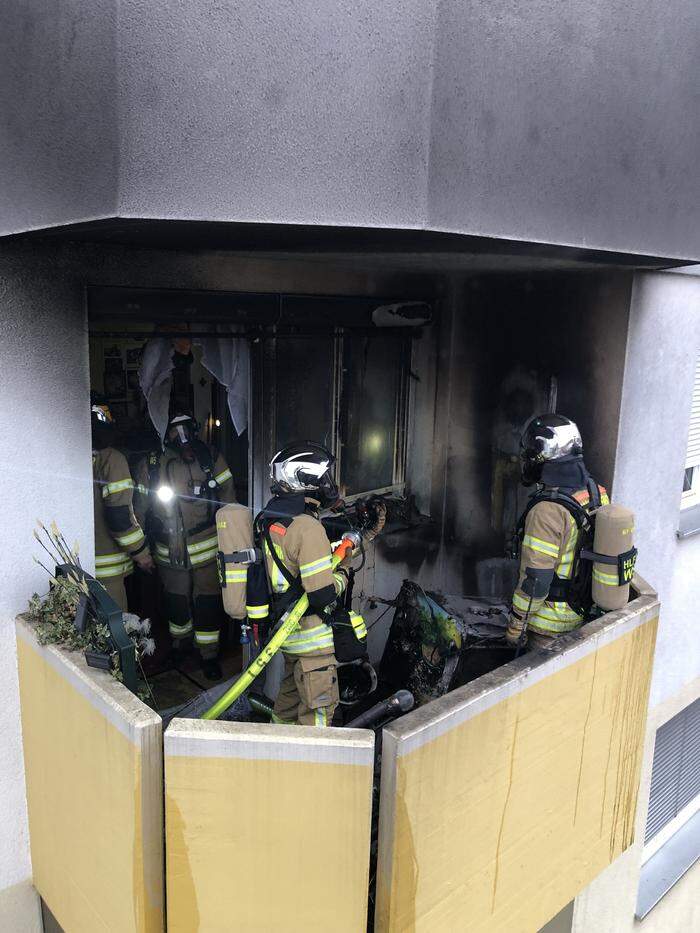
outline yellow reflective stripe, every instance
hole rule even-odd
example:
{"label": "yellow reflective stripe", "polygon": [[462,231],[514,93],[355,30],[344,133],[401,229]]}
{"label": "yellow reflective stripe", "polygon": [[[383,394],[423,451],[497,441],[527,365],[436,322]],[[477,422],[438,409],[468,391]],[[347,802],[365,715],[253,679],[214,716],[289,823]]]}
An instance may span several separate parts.
{"label": "yellow reflective stripe", "polygon": [[355,633],[358,638],[363,638],[367,636],[367,630],[364,618],[360,614],[350,611],[349,614]]}
{"label": "yellow reflective stripe", "polygon": [[316,708],[314,712],[315,725],[319,727],[327,727],[327,714],[325,708]]}
{"label": "yellow reflective stripe", "polygon": [[558,557],[559,553],[559,546],[547,541],[531,535],[525,535],[523,539],[523,545],[541,553],[551,556]]}
{"label": "yellow reflective stripe", "polygon": [[533,604],[536,604],[534,600],[531,601],[529,597],[523,596],[516,592],[513,596],[512,604],[516,608],[526,612],[530,609]]}
{"label": "yellow reflective stripe", "polygon": [[108,483],[102,488],[102,497],[104,498],[135,487],[132,479],[125,479],[119,481]]}
{"label": "yellow reflective stripe", "polygon": [[570,608],[568,604],[563,602],[550,603],[546,602],[537,612],[535,618],[542,618],[549,621],[560,622],[572,622],[576,623],[582,621],[582,617]]}
{"label": "yellow reflective stripe", "polygon": [[193,625],[192,620],[180,625],[173,622],[169,622],[169,631],[172,636],[179,637],[188,634],[192,631]]}
{"label": "yellow reflective stripe", "polygon": [[604,505],[610,504],[609,496],[605,493],[604,493],[602,494],[601,495],[601,504]]}
{"label": "yellow reflective stripe", "polygon": [[334,647],[332,634],[327,636],[321,636],[315,639],[311,639],[300,643],[289,644],[286,642],[282,645],[282,649],[285,653],[294,654],[306,654],[312,651],[327,650]]}
{"label": "yellow reflective stripe", "polygon": [[128,555],[122,552],[118,552],[111,554],[96,556],[95,561],[95,566],[106,566],[124,562],[128,560]]}
{"label": "yellow reflective stripe", "polygon": [[319,559],[300,565],[300,573],[302,578],[306,578],[314,575],[332,567],[332,559],[330,554]]}
{"label": "yellow reflective stripe", "polygon": [[592,576],[593,576],[593,580],[604,585],[615,586],[619,586],[619,578],[617,573],[612,574],[597,570],[594,566]]}
{"label": "yellow reflective stripe", "polygon": [[333,648],[333,638],[332,629],[323,623],[310,629],[302,630],[294,633],[289,636],[282,645],[282,650],[288,653],[295,654],[303,654],[315,650]]}
{"label": "yellow reflective stripe", "polygon": [[187,550],[190,555],[199,553],[205,550],[209,550],[213,547],[218,547],[218,540],[216,536],[211,537],[196,543],[187,545]]}
{"label": "yellow reflective stripe", "polygon": [[98,580],[122,575],[126,575],[127,569],[127,565],[121,565],[116,567],[102,568],[97,568],[96,571],[95,576]]}
{"label": "yellow reflective stripe", "polygon": [[264,618],[268,616],[269,612],[269,606],[268,604],[260,606],[246,606],[246,613],[249,618],[254,619]]}
{"label": "yellow reflective stripe", "polygon": [[204,632],[195,630],[195,640],[197,644],[213,644],[219,641],[219,631],[209,632]]}
{"label": "yellow reflective stripe", "polygon": [[219,474],[214,477],[217,484],[222,484],[233,477],[231,471],[227,468]]}
{"label": "yellow reflective stripe", "polygon": [[204,563],[215,558],[218,551],[216,547],[211,549],[211,550],[195,554],[190,554],[190,563],[194,566]]}
{"label": "yellow reflective stripe", "polygon": [[123,536],[115,536],[115,538],[120,545],[125,546],[133,545],[142,542],[145,537],[141,528],[139,528]]}
{"label": "yellow reflective stripe", "polygon": [[225,575],[226,582],[243,583],[247,582],[247,568],[227,569]]}
{"label": "yellow reflective stripe", "polygon": [[535,618],[530,621],[529,625],[532,629],[545,632],[564,633],[574,630],[579,627],[582,620],[578,619],[575,621],[560,622],[548,619],[541,618],[538,614]]}

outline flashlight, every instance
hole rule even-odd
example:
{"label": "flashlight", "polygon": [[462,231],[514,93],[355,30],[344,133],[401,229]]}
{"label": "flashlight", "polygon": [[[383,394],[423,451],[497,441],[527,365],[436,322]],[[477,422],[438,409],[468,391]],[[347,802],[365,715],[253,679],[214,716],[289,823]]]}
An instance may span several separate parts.
{"label": "flashlight", "polygon": [[169,503],[173,499],[174,495],[174,491],[171,487],[166,485],[161,485],[157,490],[157,495],[161,502],[165,503]]}

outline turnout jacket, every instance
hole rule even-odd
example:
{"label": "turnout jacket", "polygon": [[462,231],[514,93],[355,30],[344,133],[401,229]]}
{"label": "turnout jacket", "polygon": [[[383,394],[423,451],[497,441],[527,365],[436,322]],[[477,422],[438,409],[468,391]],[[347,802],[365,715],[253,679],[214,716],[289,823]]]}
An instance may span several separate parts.
{"label": "turnout jacket", "polygon": [[[199,441],[194,441],[197,459],[190,463],[181,458],[177,452],[168,450],[160,454],[156,464],[150,469],[151,487],[148,460],[143,460],[138,469],[138,514],[146,516],[146,526],[154,541],[154,559],[160,566],[187,569],[197,568],[215,561],[218,550],[216,527],[216,511],[223,505],[235,501],[232,474],[223,456]],[[169,485],[175,496],[168,502],[163,502],[157,495],[157,488]],[[211,461],[211,477],[201,466]],[[216,488],[208,489],[207,484],[210,478],[216,481]]]}
{"label": "turnout jacket", "polygon": [[125,455],[114,448],[108,447],[93,453],[93,482],[95,529],[95,551],[96,579],[101,580],[131,573],[133,569],[132,555],[138,554],[147,547],[144,532],[134,513],[133,504],[134,484]]}
{"label": "turnout jacket", "polygon": [[[310,610],[301,622],[300,630],[291,634],[282,646],[283,652],[293,655],[327,655],[334,653],[332,628],[323,621],[319,613],[327,606],[331,605],[344,591],[347,584],[347,576],[342,570],[333,571],[331,562],[332,552],[331,544],[320,520],[306,511],[289,519],[272,520],[269,525],[270,539],[276,554],[291,576],[299,579],[302,587],[309,597]],[[263,540],[263,551],[273,595],[283,595],[289,588],[289,583],[271,555],[267,542]]]}
{"label": "turnout jacket", "polygon": [[[579,536],[579,530],[571,513],[563,506],[554,502],[542,501],[533,506],[526,518],[521,548],[519,582],[514,594],[508,631],[511,636],[517,636],[522,629],[525,617],[528,616],[528,628],[537,633],[552,636],[566,633],[578,627],[584,619],[567,602],[551,600],[548,596],[531,598],[523,588],[527,568],[543,572],[545,577],[551,572],[551,579],[570,580],[575,572],[575,560]],[[591,503],[588,489],[570,490],[566,492],[589,512]],[[604,487],[598,486],[602,504],[609,504],[609,498]]]}

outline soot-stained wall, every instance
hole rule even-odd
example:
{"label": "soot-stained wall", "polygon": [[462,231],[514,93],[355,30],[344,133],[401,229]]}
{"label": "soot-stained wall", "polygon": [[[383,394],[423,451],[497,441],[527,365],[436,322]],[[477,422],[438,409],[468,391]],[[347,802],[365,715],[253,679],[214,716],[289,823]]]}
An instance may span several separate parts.
{"label": "soot-stained wall", "polygon": [[[503,579],[501,562],[514,520],[528,493],[518,481],[517,444],[520,427],[530,415],[548,409],[553,376],[557,383],[557,411],[576,420],[583,434],[588,468],[604,484],[611,488],[625,360],[631,277],[625,274],[486,277],[450,280],[435,328],[420,339],[414,353],[414,409],[408,481],[422,511],[429,512],[432,523],[413,530],[379,538],[361,591],[390,598],[396,594],[404,576],[451,595],[483,593]],[[373,636],[376,651],[382,640],[378,631]]]}

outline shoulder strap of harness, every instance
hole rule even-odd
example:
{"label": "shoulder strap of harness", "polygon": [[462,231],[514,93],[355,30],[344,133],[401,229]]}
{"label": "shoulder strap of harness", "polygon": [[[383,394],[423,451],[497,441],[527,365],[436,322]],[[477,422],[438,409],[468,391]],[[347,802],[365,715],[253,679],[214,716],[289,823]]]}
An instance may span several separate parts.
{"label": "shoulder strap of harness", "polygon": [[147,457],[147,465],[148,485],[149,491],[159,483],[160,469],[160,451],[151,451]]}
{"label": "shoulder strap of harness", "polygon": [[[535,494],[530,498],[518,522],[516,534],[521,540],[527,516],[534,506],[542,502],[553,502],[565,508],[572,515],[580,531],[588,531],[591,527],[591,519],[586,509],[573,497],[556,489],[552,489]],[[597,493],[598,503],[600,498]]]}

